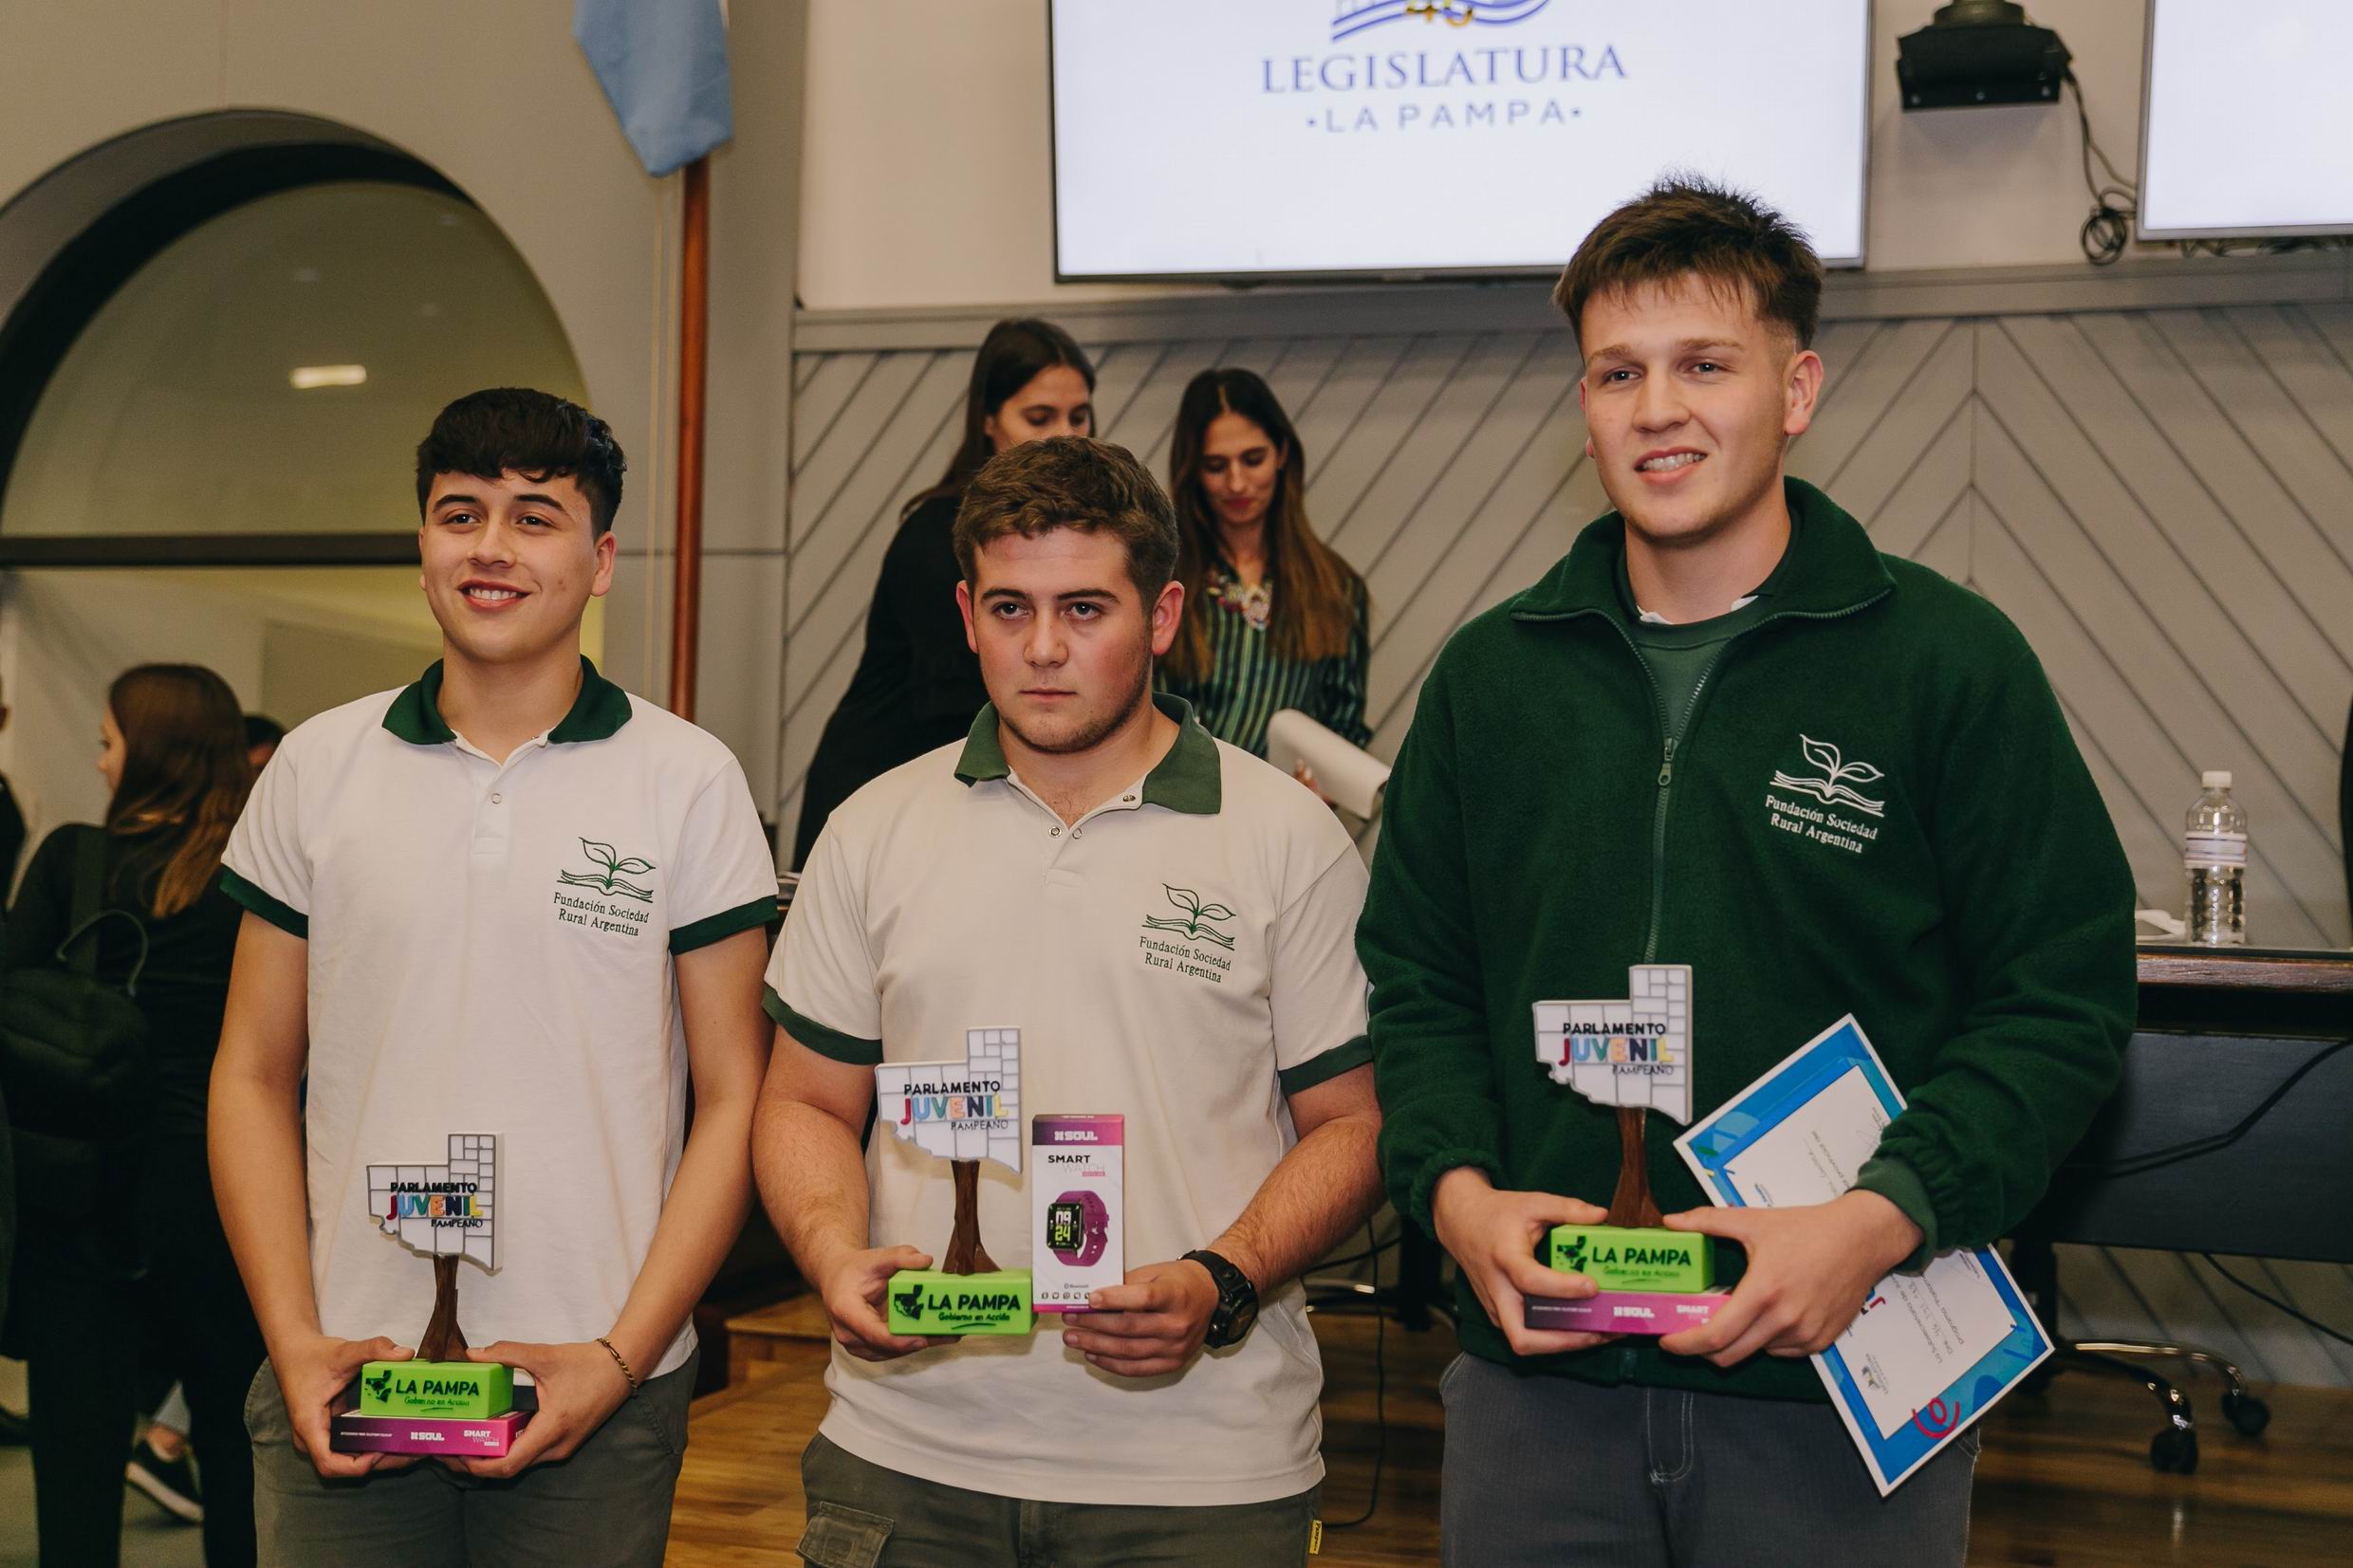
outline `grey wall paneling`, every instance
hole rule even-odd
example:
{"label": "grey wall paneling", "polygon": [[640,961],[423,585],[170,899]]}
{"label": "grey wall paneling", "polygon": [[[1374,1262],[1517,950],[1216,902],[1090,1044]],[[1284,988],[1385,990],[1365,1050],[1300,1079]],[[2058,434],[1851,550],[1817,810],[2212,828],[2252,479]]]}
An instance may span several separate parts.
{"label": "grey wall paneling", "polygon": [[[2334,789],[2353,677],[2353,286],[2341,259],[2181,267],[2149,263],[2103,281],[2062,268],[2008,277],[1837,280],[1819,343],[1830,376],[1813,428],[1791,448],[1790,470],[1825,487],[1881,543],[1983,593],[2017,622],[2044,662],[2123,840],[2145,902],[2177,905],[2179,825],[2202,767],[2229,766],[2252,817],[2250,921],[2258,941],[2344,946],[2349,936]],[[1539,577],[1606,502],[1582,450],[1573,346],[1527,290],[1457,290],[1392,299],[1361,292],[1088,304],[1062,315],[1097,359],[1099,428],[1164,475],[1176,403],[1190,376],[1214,364],[1245,364],[1265,374],[1292,413],[1310,458],[1308,507],[1328,539],[1366,574],[1376,604],[1368,717],[1379,754],[1395,753],[1432,658],[1456,626]],[[794,451],[778,819],[790,830],[810,749],[855,664],[878,562],[906,497],[936,478],[954,442],[970,353],[987,320],[941,312],[810,319],[798,332]],[[2191,1338],[2241,1359],[2254,1376],[2353,1384],[2353,1355],[2240,1291],[2197,1258],[2068,1247],[2061,1324],[2070,1334]],[[2238,1273],[2326,1321],[2353,1325],[2353,1271],[2330,1265],[2225,1260]]]}

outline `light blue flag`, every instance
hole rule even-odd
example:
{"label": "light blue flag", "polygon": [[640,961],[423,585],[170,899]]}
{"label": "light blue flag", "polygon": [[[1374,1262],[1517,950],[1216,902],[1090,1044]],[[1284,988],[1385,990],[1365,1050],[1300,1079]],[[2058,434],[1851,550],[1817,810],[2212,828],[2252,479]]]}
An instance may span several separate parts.
{"label": "light blue flag", "polygon": [[702,156],[732,138],[732,101],[722,0],[576,0],[573,32],[617,116],[627,139],[650,175],[661,176]]}

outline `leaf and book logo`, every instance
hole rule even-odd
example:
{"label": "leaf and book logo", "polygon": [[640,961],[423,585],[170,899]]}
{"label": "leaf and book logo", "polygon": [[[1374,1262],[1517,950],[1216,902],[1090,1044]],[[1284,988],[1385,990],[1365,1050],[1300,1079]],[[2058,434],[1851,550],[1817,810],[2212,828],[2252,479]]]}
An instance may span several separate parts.
{"label": "leaf and book logo", "polygon": [[1184,913],[1184,918],[1147,916],[1143,922],[1144,929],[1180,934],[1189,939],[1204,940],[1231,950],[1235,946],[1233,937],[1214,929],[1208,922],[1232,920],[1236,913],[1219,903],[1203,903],[1199,895],[1192,890],[1162,884],[1169,902]]}
{"label": "leaf and book logo", "polygon": [[626,877],[647,874],[657,869],[654,863],[639,857],[621,858],[612,845],[582,839],[581,843],[585,858],[600,869],[588,872],[560,872],[559,880],[562,884],[591,889],[602,894],[650,902],[654,895],[651,888],[633,885]]}
{"label": "leaf and book logo", "polygon": [[1847,786],[1851,784],[1871,784],[1883,778],[1882,771],[1863,762],[1844,762],[1839,747],[1800,734],[1801,748],[1806,760],[1824,775],[1820,778],[1800,778],[1776,770],[1771,781],[1774,786],[1804,794],[1828,804],[1847,806],[1874,816],[1884,815],[1884,802],[1868,798]]}

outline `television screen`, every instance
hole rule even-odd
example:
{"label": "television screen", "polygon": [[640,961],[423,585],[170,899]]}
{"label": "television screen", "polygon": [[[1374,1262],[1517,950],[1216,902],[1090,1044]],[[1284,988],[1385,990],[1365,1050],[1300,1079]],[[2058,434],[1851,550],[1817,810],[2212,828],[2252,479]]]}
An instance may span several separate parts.
{"label": "television screen", "polygon": [[2342,0],[2150,0],[2138,234],[2145,240],[2353,232],[2353,104],[2342,80],[2353,53],[2353,3]]}
{"label": "television screen", "polygon": [[1754,192],[1804,227],[1826,263],[1857,266],[1863,257],[1871,0],[1051,0],[1050,22],[1056,267],[1064,280],[1507,273],[1556,270],[1599,217],[1669,171],[1694,172]]}

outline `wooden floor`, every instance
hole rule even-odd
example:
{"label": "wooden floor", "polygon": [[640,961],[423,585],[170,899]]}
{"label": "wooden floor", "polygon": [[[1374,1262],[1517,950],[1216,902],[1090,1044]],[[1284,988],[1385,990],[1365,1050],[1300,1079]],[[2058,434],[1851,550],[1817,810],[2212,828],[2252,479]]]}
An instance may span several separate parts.
{"label": "wooden floor", "polygon": [[[2221,1421],[2215,1385],[2202,1379],[2193,1387],[2203,1434],[2202,1467],[2195,1476],[2158,1475],[2145,1462],[2157,1407],[2139,1388],[2070,1374],[2041,1397],[2015,1396],[1992,1417],[1976,1490],[1971,1563],[2020,1568],[2137,1568],[2158,1564],[2269,1568],[2353,1563],[2353,1391],[2266,1390],[2275,1419],[2262,1440],[2242,1440]],[[674,1517],[670,1562],[688,1568],[798,1568],[793,1547],[804,1521],[796,1460],[824,1412],[824,1343],[786,1332],[738,1344],[743,1381],[698,1403]],[[1330,1529],[1365,1508],[1376,1445],[1374,1325],[1366,1320],[1317,1318],[1325,1361],[1326,1539],[1319,1565],[1388,1568],[1435,1563],[1441,1426],[1436,1381],[1452,1351],[1450,1333],[1385,1333],[1387,1444],[1377,1512],[1354,1529]],[[785,1309],[783,1322],[807,1318],[803,1305]]]}

